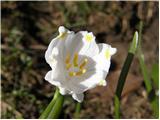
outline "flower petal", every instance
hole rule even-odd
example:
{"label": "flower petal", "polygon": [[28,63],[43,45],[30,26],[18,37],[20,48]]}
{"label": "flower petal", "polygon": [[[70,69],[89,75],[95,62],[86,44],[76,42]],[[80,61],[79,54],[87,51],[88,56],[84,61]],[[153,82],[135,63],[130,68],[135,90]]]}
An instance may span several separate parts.
{"label": "flower petal", "polygon": [[65,95],[69,93],[69,91],[63,87],[59,87],[60,93],[63,95]]}
{"label": "flower petal", "polygon": [[82,40],[84,44],[84,45],[80,51],[79,52],[80,55],[85,55],[89,57],[92,57],[98,54],[99,53],[99,49],[95,40],[95,37],[92,32],[83,31],[81,32],[83,36]]}
{"label": "flower petal", "polygon": [[68,38],[69,40],[71,36],[73,36],[72,34],[74,33],[68,30],[62,26],[60,26],[59,29],[59,35],[51,41],[48,47],[48,48],[45,53],[45,58],[48,64],[52,67],[53,61],[55,59],[64,59],[65,49],[65,40],[66,42]]}
{"label": "flower petal", "polygon": [[57,75],[54,75],[53,71],[52,73],[52,70],[48,72],[45,76],[45,80],[46,80],[50,83],[56,86],[61,86],[60,80],[59,82],[58,79],[57,80],[55,76]]}
{"label": "flower petal", "polygon": [[110,66],[111,61],[110,61],[112,54],[113,56],[116,52],[117,51],[116,48],[112,48],[110,45],[106,44],[98,44],[100,52],[99,54],[93,57],[93,58],[96,63],[96,64],[95,68],[98,69],[106,71],[108,73]]}
{"label": "flower petal", "polygon": [[74,99],[79,102],[82,102],[84,98],[84,94],[83,93],[79,94],[73,93],[72,95],[73,99]]}
{"label": "flower petal", "polygon": [[68,86],[69,84],[68,88],[69,90],[74,92],[75,93],[79,94],[84,92],[89,89],[93,88],[100,84],[101,80],[105,79],[106,75],[106,72],[102,71],[98,71],[92,70],[93,71],[89,71],[84,74],[84,75],[76,77],[75,78],[68,81]]}
{"label": "flower petal", "polygon": [[[95,41],[95,35],[94,37],[93,33],[89,33],[86,31],[81,31],[77,33],[71,38],[73,39],[67,39],[65,44],[66,50],[71,56],[72,59],[73,57],[73,55],[76,54],[87,56],[89,57],[93,57],[95,55],[99,53],[99,49]],[[86,36],[89,35],[91,36],[91,38],[87,38],[90,40],[86,40]]]}

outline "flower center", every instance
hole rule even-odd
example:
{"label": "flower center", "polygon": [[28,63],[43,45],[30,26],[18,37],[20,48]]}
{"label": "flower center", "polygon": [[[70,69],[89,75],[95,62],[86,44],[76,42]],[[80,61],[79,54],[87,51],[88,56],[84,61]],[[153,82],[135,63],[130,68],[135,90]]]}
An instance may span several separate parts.
{"label": "flower center", "polygon": [[84,68],[86,65],[88,61],[88,59],[87,58],[83,59],[82,63],[80,64],[78,64],[78,58],[79,60],[78,53],[75,53],[73,57],[73,58],[72,62],[71,59],[70,54],[67,55],[65,61],[65,63],[66,67],[65,65],[67,72],[68,70],[68,75],[71,77],[76,76],[80,76],[84,74],[84,72],[85,74],[87,70]]}

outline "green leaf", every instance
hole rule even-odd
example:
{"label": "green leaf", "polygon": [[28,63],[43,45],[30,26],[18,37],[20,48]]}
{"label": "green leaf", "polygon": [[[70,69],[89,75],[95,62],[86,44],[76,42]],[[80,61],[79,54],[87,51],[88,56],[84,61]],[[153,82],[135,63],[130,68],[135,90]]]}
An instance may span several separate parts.
{"label": "green leaf", "polygon": [[143,77],[146,88],[147,92],[149,93],[151,91],[152,87],[151,83],[148,72],[147,68],[144,61],[144,55],[142,53],[138,53],[140,54],[138,57],[140,63],[140,67]]}
{"label": "green leaf", "polygon": [[159,65],[160,64],[156,63],[152,66],[151,79],[152,77],[154,85],[158,90],[159,88]]}
{"label": "green leaf", "polygon": [[77,102],[76,106],[76,110],[74,116],[77,120],[79,118],[79,114],[81,109],[81,103]]}
{"label": "green leaf", "polygon": [[116,119],[120,118],[120,111],[119,113],[120,109],[120,103],[119,98],[115,95],[114,101],[115,99],[114,103],[115,102],[114,110],[115,108],[114,113],[115,111],[115,117]]}
{"label": "green leaf", "polygon": [[64,100],[64,96],[60,94],[57,99],[55,104],[54,105],[54,106],[50,112],[47,118],[48,119],[58,119],[59,116],[61,112],[63,105]]}
{"label": "green leaf", "polygon": [[[152,86],[151,82],[150,78],[151,79],[148,73],[148,70],[146,66],[144,56],[141,49],[141,41],[142,37],[141,39],[142,31],[143,23],[141,20],[139,27],[139,41],[138,54],[138,58],[140,63],[140,67],[143,77],[144,81],[148,96],[149,99],[152,107],[155,118],[158,118],[159,114],[159,107],[158,109],[159,104],[158,100],[158,96],[156,96],[155,91]],[[159,71],[157,67],[159,65],[155,65],[152,70],[152,74],[151,76],[154,80],[155,81],[154,84],[155,82],[158,86],[157,82],[158,83],[157,81],[158,77],[157,78]]]}
{"label": "green leaf", "polygon": [[137,30],[134,34],[134,36],[130,47],[129,52],[135,54],[136,50],[137,50],[138,42],[138,34]]}
{"label": "green leaf", "polygon": [[44,119],[47,118],[53,107],[57,99],[60,95],[58,88],[56,88],[56,91],[52,100],[47,107],[43,113],[41,114],[40,119]]}
{"label": "green leaf", "polygon": [[115,117],[118,118],[120,117],[119,107],[120,107],[119,103],[120,103],[119,101],[121,98],[122,91],[126,80],[127,74],[128,76],[129,69],[133,60],[135,52],[136,52],[138,43],[138,32],[136,31],[133,38],[130,48],[128,52],[128,54],[126,58],[122,69],[120,74],[116,90],[115,105]]}

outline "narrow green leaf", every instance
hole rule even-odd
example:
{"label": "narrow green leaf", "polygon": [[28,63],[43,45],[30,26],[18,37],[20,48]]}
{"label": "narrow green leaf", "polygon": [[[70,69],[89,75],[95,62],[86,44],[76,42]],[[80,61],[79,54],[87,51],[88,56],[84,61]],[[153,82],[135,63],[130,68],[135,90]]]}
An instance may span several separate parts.
{"label": "narrow green leaf", "polygon": [[141,53],[138,58],[140,63],[140,67],[143,77],[146,88],[148,94],[151,90],[152,88],[152,86],[149,76],[146,65],[145,64],[144,59],[144,55]]}
{"label": "narrow green leaf", "polygon": [[159,116],[159,103],[158,99],[159,101],[158,97],[154,97],[156,98],[152,101],[151,100],[151,104],[154,114],[155,118],[158,118]]}
{"label": "narrow green leaf", "polygon": [[47,107],[43,113],[41,114],[40,119],[44,119],[47,118],[55,103],[57,98],[58,98],[60,94],[58,88],[56,88],[56,91],[52,100]]}
{"label": "narrow green leaf", "polygon": [[134,55],[135,54],[130,53],[129,52],[125,61],[122,69],[121,72],[118,82],[116,90],[116,94],[119,99],[121,96],[122,91],[126,80],[127,75],[129,71],[130,66],[132,62]]}
{"label": "narrow green leaf", "polygon": [[[151,79],[148,73],[148,70],[146,66],[144,56],[141,49],[141,42],[142,36],[141,38],[142,33],[143,23],[141,20],[139,27],[139,41],[138,54],[139,64],[140,62],[140,67],[143,77],[144,81],[148,96],[149,99],[154,113],[155,118],[158,118],[159,114],[159,106],[158,108],[159,104],[158,97],[156,96],[155,91],[152,86],[151,80],[149,79]],[[158,76],[157,78],[159,70],[158,71],[156,66],[156,68],[152,68],[154,69],[152,75],[151,75],[153,79],[157,79],[155,80],[154,80],[156,83],[158,78]]]}
{"label": "narrow green leaf", "polygon": [[58,119],[59,116],[61,112],[63,105],[64,100],[64,96],[60,94],[57,99],[55,104],[54,105],[54,106],[48,116],[47,119]]}
{"label": "narrow green leaf", "polygon": [[76,107],[76,109],[74,117],[77,119],[79,118],[79,114],[81,109],[81,103],[77,102]]}
{"label": "narrow green leaf", "polygon": [[156,88],[157,89],[159,89],[159,65],[160,64],[156,63],[152,66],[151,78],[152,77],[154,85]]}
{"label": "narrow green leaf", "polygon": [[138,33],[137,30],[134,34],[134,36],[129,50],[129,54],[130,53],[136,54],[135,53],[137,49],[138,43]]}
{"label": "narrow green leaf", "polygon": [[114,110],[115,114],[115,118],[117,119],[120,118],[120,111],[119,113],[120,109],[120,103],[119,98],[115,95],[114,101],[115,99],[114,103],[115,101],[115,107],[114,105],[115,112]]}
{"label": "narrow green leaf", "polygon": [[119,106],[120,108],[120,102],[119,102],[121,98],[121,94],[126,80],[127,75],[129,71],[129,69],[133,60],[135,52],[136,52],[138,43],[138,32],[136,31],[133,38],[131,45],[128,52],[127,58],[126,58],[120,74],[116,90],[115,105],[115,117],[118,118],[120,117]]}
{"label": "narrow green leaf", "polygon": [[152,87],[151,83],[147,69],[146,65],[145,64],[144,56],[141,49],[141,44],[142,34],[143,22],[141,21],[139,25],[139,39],[138,37],[139,41],[138,45],[139,43],[138,50],[138,58],[140,63],[140,67],[144,80],[145,85],[148,93],[151,91]]}

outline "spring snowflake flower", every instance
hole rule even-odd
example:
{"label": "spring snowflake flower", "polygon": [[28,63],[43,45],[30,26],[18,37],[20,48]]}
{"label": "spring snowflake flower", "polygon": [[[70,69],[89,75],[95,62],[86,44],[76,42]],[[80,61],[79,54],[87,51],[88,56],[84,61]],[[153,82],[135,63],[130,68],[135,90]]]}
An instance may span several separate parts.
{"label": "spring snowflake flower", "polygon": [[51,69],[45,76],[45,80],[58,87],[62,95],[71,94],[73,98],[74,99],[79,102],[82,102],[84,97],[84,92],[99,85],[103,86],[107,85],[105,79],[108,73],[110,65],[111,57],[112,55],[116,53],[116,48],[112,48],[110,45],[106,44],[96,44],[95,37],[92,32],[82,31],[75,33],[73,31],[69,31],[69,30],[62,26],[60,26],[59,29],[59,35],[51,41],[45,54],[45,58],[47,63],[50,65]]}

